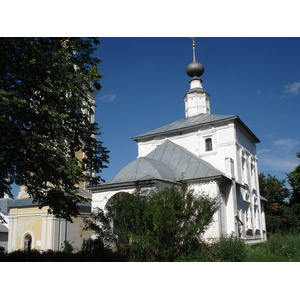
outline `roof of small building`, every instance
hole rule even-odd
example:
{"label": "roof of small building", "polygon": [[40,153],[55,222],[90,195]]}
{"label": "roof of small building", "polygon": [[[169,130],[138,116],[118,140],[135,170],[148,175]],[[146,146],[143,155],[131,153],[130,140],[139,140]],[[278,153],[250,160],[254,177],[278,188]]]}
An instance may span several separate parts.
{"label": "roof of small building", "polygon": [[24,198],[20,199],[17,199],[12,202],[9,206],[9,208],[23,207],[38,206],[38,203],[33,201],[33,198]]}
{"label": "roof of small building", "polygon": [[177,182],[183,180],[204,179],[223,176],[224,174],[211,165],[185,149],[182,147],[168,140],[167,140],[144,157],[141,157],[131,162],[121,169],[113,179],[105,182],[96,187],[91,187],[91,190],[109,186],[122,184],[153,180],[158,180],[170,182]]}
{"label": "roof of small building", "polygon": [[[9,208],[26,207],[30,207],[39,206],[39,204],[38,202],[34,202],[34,199],[32,198],[23,198],[21,199],[17,199],[12,202],[9,206]],[[85,202],[79,204],[79,207],[91,207],[91,201],[89,200]]]}
{"label": "roof of small building", "polygon": [[0,201],[0,211],[5,215],[7,215],[9,211],[9,206],[14,200],[10,198],[1,198]]}
{"label": "roof of small building", "polygon": [[248,127],[242,122],[238,116],[234,115],[224,115],[204,114],[200,114],[195,116],[191,117],[184,118],[180,120],[171,123],[150,131],[143,134],[138,135],[132,138],[133,140],[137,141],[143,139],[165,134],[169,134],[178,132],[178,131],[196,128],[200,126],[213,124],[224,121],[231,120],[235,120],[254,138],[256,142],[261,142]]}

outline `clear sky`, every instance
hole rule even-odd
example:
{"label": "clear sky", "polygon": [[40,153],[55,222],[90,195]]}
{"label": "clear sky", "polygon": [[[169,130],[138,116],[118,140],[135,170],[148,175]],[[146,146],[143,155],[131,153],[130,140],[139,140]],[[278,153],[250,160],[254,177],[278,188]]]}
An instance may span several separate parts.
{"label": "clear sky", "polygon": [[[205,72],[201,77],[203,81],[203,88],[210,94],[211,114],[238,115],[262,142],[257,145],[259,164],[259,172],[269,173],[280,179],[286,179],[285,173],[291,171],[299,163],[295,153],[300,150],[299,120],[300,106],[300,38],[205,38],[196,37],[196,57],[205,67]],[[137,157],[137,142],[130,140],[133,136],[138,135],[180,119],[184,117],[184,104],[183,97],[189,89],[189,78],[185,72],[186,67],[192,60],[191,39],[187,37],[157,38],[107,38],[101,38],[96,55],[101,59],[100,72],[105,78],[101,79],[102,88],[97,97],[96,121],[104,134],[100,138],[110,151],[110,166],[102,172],[103,179],[110,180],[123,167]]]}
{"label": "clear sky", "polygon": [[[203,88],[210,94],[211,114],[237,115],[254,133],[261,141],[257,146],[259,172],[274,175],[279,179],[286,179],[286,173],[291,171],[299,162],[295,154],[300,150],[300,38],[276,37],[263,38],[215,37],[196,37],[196,58],[205,66],[205,72],[201,77],[203,81]],[[190,77],[185,73],[186,66],[192,61],[192,40],[187,37],[145,37],[117,38],[101,37],[95,55],[101,59],[100,72],[104,77],[101,81],[102,88],[97,96],[96,121],[103,133],[99,138],[110,151],[110,162],[107,169],[103,170],[101,177],[105,180],[111,180],[119,170],[137,157],[137,143],[130,138],[178,120],[185,117],[183,97],[188,90]],[[13,195],[17,197],[18,187],[13,186]]]}

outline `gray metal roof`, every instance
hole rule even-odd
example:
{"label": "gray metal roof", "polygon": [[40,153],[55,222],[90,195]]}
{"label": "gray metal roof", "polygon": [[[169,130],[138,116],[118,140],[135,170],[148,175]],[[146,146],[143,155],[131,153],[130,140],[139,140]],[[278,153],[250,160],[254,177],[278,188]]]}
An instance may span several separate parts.
{"label": "gray metal roof", "polygon": [[0,201],[0,211],[5,215],[7,215],[9,211],[9,206],[14,200],[10,198],[1,198]]}
{"label": "gray metal roof", "polygon": [[201,125],[205,125],[216,122],[236,118],[236,116],[230,115],[223,115],[203,114],[199,114],[199,115],[182,119],[174,122],[153,130],[140,135],[136,136],[131,139],[136,140],[147,137],[164,133],[167,133],[184,129],[191,128]]}
{"label": "gray metal roof", "polygon": [[[23,198],[21,199],[17,199],[12,202],[9,206],[9,208],[26,207],[39,206],[39,203],[35,202],[34,202],[33,198]],[[81,203],[77,206],[82,207],[91,207],[91,202],[89,199],[87,202]]]}
{"label": "gray metal roof", "polygon": [[37,202],[33,202],[33,199],[31,198],[23,198],[21,199],[17,199],[12,202],[9,206],[9,208],[24,207],[34,206],[38,206],[38,203]]}
{"label": "gray metal roof", "polygon": [[169,180],[174,181],[176,177],[178,177],[177,171],[163,163],[157,161],[146,157],[141,157],[131,162],[117,173],[117,175],[111,181],[111,183],[127,182],[131,182],[155,179],[165,180]]}
{"label": "gray metal roof", "polygon": [[254,134],[239,118],[238,116],[234,115],[224,115],[204,114],[200,114],[195,116],[182,119],[166,125],[148,132],[136,136],[131,139],[137,141],[141,139],[153,137],[158,135],[174,133],[179,131],[188,129],[197,128],[200,126],[212,124],[228,120],[236,120],[244,128],[245,128],[248,133],[254,138],[256,142],[260,142],[258,138]]}
{"label": "gray metal roof", "polygon": [[177,180],[187,180],[194,179],[211,177],[223,175],[223,173],[218,170],[211,165],[190,152],[184,148],[168,140],[167,140],[146,156],[146,157],[154,159],[161,163],[168,164],[171,168],[175,169],[178,175]]}
{"label": "gray metal roof", "polygon": [[182,180],[203,179],[222,176],[224,174],[208,163],[204,161],[182,147],[168,140],[167,140],[146,156],[138,158],[131,162],[118,172],[116,176],[111,180],[101,184],[97,187],[105,187],[118,184],[150,180],[161,180],[170,182],[174,182]]}

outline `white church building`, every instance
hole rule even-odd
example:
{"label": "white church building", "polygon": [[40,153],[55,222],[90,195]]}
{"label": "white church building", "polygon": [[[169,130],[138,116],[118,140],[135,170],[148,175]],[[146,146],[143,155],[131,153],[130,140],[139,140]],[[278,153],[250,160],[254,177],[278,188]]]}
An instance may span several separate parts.
{"label": "white church building", "polygon": [[200,76],[205,72],[202,64],[196,61],[194,40],[193,42],[193,62],[188,65],[186,70],[187,75],[191,77],[189,90],[184,97],[185,107],[185,118],[131,138],[138,144],[138,157],[119,171],[113,179],[91,188],[92,196],[92,208],[98,207],[104,209],[113,196],[121,192],[133,193],[138,183],[146,193],[152,190],[159,190],[170,184],[174,184],[184,181],[197,193],[203,193],[213,197],[217,197],[219,204],[219,210],[215,213],[213,221],[204,234],[204,239],[217,239],[223,236],[228,236],[232,235],[242,239],[248,243],[266,241],[266,231],[264,207],[259,191],[256,144],[260,142],[253,132],[235,115],[216,115],[211,113],[210,106],[210,96],[203,88]]}

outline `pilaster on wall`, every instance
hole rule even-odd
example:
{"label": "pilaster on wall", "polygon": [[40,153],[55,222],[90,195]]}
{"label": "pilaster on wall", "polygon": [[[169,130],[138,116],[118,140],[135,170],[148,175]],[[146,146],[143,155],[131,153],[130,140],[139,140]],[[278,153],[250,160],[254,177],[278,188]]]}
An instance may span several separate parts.
{"label": "pilaster on wall", "polygon": [[18,217],[14,216],[9,216],[9,230],[8,247],[8,252],[12,252],[16,250],[16,241],[17,227]]}

